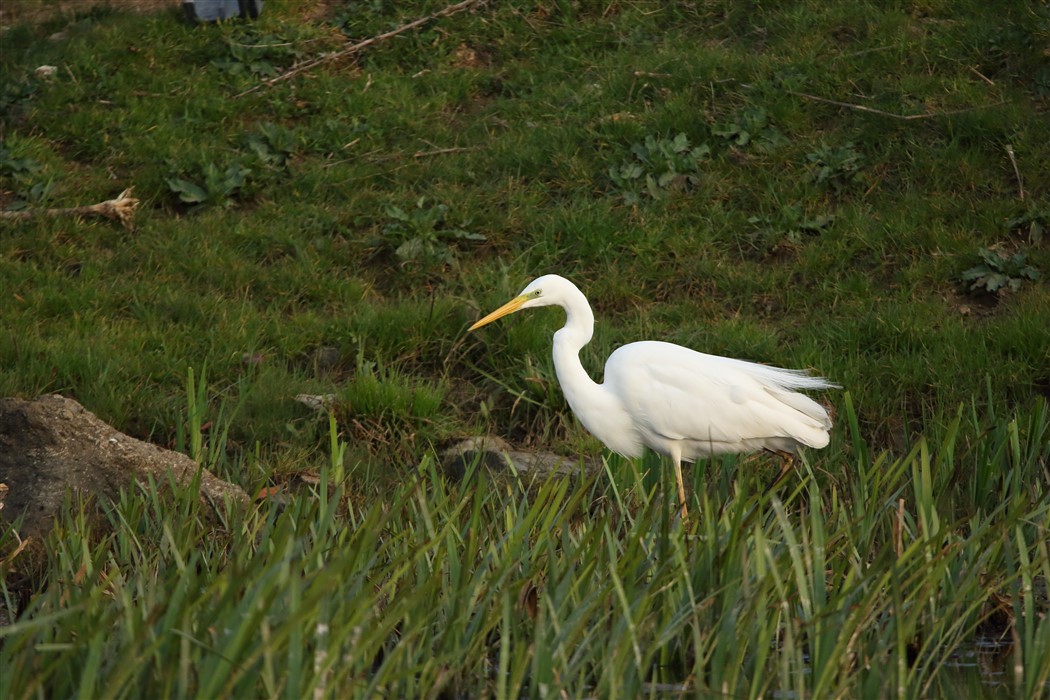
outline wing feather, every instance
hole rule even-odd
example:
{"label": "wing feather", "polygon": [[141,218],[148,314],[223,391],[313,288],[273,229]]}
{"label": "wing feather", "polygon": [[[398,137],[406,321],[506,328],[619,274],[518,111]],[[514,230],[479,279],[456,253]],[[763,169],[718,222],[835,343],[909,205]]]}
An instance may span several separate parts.
{"label": "wing feather", "polygon": [[646,341],[623,346],[613,353],[606,364],[605,387],[617,394],[640,428],[664,439],[739,445],[770,438],[791,438],[813,446],[824,446],[830,421],[826,411],[812,399],[793,390],[825,388],[834,386],[825,380],[801,372],[700,353],[669,343]]}

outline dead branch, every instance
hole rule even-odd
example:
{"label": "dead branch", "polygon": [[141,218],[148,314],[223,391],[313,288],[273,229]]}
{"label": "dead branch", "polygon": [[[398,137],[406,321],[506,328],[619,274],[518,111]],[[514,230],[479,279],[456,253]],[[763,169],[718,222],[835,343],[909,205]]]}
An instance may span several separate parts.
{"label": "dead branch", "polygon": [[902,557],[903,545],[903,538],[905,506],[905,502],[904,498],[899,498],[898,505],[897,518],[894,527],[895,551],[898,559]]}
{"label": "dead branch", "polygon": [[131,196],[133,188],[127,188],[114,199],[91,205],[66,208],[36,209],[30,209],[19,211],[0,211],[0,219],[23,220],[39,216],[55,217],[66,216],[97,216],[117,220],[126,228],[130,230],[132,226],[132,220],[139,203],[138,199]]}
{"label": "dead branch", "polygon": [[[0,560],[0,575],[4,571],[9,564],[28,546],[33,537],[27,537],[23,540],[17,531],[13,531],[13,535],[18,542],[16,549],[7,555],[4,559]],[[4,506],[4,500],[9,490],[8,484],[0,482],[0,511]]]}
{"label": "dead branch", "polygon": [[317,66],[357,53],[372,45],[386,40],[420,26],[432,20],[457,13],[485,1],[483,0],[463,0],[439,11],[417,19],[387,32],[347,46],[337,51],[325,54],[298,64],[281,74],[272,78],[264,80],[258,84],[234,96],[236,99],[294,77]]}
{"label": "dead branch", "polygon": [[441,155],[453,153],[469,152],[478,150],[479,147],[475,146],[469,147],[454,147],[438,148],[427,151],[416,151],[411,157],[418,159]]}
{"label": "dead branch", "polygon": [[27,547],[32,541],[33,539],[30,535],[23,539],[15,531],[14,535],[18,543],[17,547],[2,560],[0,560],[0,572],[3,572],[6,567],[12,563]]}
{"label": "dead branch", "polygon": [[455,153],[470,152],[479,150],[480,146],[469,146],[465,147],[457,147],[435,148],[432,150],[418,150],[410,154],[404,153],[392,153],[377,156],[367,159],[374,163],[405,158],[421,159],[431,157]]}
{"label": "dead branch", "polygon": [[1024,202],[1025,199],[1025,192],[1022,179],[1016,159],[1014,151],[1011,144],[1006,144],[1005,149],[1014,171],[1017,182],[1019,193],[1019,199]]}
{"label": "dead branch", "polygon": [[824,103],[904,121],[934,118],[959,114],[1001,105],[1003,100],[992,104],[938,112],[931,112],[919,114],[903,115],[857,104],[838,101],[809,94],[790,90],[785,90],[789,94],[813,101]]}

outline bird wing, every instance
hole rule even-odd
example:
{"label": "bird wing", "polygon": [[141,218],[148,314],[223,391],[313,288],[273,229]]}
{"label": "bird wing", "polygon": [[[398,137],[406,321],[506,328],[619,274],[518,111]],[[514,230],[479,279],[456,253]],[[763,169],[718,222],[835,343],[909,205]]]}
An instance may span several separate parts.
{"label": "bird wing", "polygon": [[788,437],[817,447],[827,443],[825,432],[830,425],[826,411],[812,399],[792,391],[797,388],[818,388],[830,386],[827,382],[801,373],[738,360],[699,353],[677,345],[646,340],[621,347],[611,355],[606,365],[605,386],[617,394],[640,428],[668,440],[684,440],[732,446],[769,438]]}

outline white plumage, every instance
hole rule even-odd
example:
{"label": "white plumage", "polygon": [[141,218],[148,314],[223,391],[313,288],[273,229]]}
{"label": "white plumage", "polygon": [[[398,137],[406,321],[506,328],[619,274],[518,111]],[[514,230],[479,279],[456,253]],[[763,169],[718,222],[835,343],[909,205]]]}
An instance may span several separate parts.
{"label": "white plumage", "polygon": [[594,319],[588,300],[573,283],[557,275],[545,275],[534,280],[517,297],[471,326],[471,331],[519,309],[553,305],[561,306],[566,312],[566,324],[554,334],[553,357],[558,379],[567,401],[580,422],[610,449],[627,457],[639,457],[646,446],[673,459],[683,516],[687,511],[680,464],[715,454],[752,452],[763,449],[793,455],[802,446],[821,448],[828,444],[831,421],[826,409],[797,389],[817,390],[836,387],[827,380],[791,370],[706,354],[666,342],[646,341],[630,343],[613,351],[606,363],[603,383],[594,382],[579,361],[579,350],[592,339]]}

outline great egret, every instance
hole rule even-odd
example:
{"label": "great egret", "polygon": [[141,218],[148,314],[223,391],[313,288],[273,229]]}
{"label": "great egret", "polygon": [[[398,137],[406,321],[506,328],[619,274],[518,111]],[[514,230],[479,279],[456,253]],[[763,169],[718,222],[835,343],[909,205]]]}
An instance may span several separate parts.
{"label": "great egret", "polygon": [[611,450],[627,457],[639,457],[646,446],[673,459],[682,515],[688,515],[680,463],[717,454],[754,452],[763,449],[786,456],[784,467],[772,486],[790,470],[793,456],[802,445],[820,449],[828,444],[832,423],[827,411],[816,401],[794,390],[837,388],[830,381],[798,370],[783,369],[740,360],[705,354],[667,342],[651,341],[632,342],[615,350],[606,361],[603,384],[594,382],[581,364],[578,353],[593,337],[594,316],[585,295],[570,281],[557,275],[545,275],[534,280],[516,297],[472,325],[472,331],[518,310],[553,305],[561,306],[566,312],[566,324],[553,335],[553,358],[558,380],[569,406],[582,424]]}

